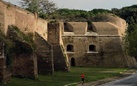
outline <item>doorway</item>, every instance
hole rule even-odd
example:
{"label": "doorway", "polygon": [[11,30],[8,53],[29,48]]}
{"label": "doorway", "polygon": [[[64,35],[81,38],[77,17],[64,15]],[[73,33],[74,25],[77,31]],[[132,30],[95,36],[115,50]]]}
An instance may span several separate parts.
{"label": "doorway", "polygon": [[71,58],[71,66],[75,66],[75,58]]}

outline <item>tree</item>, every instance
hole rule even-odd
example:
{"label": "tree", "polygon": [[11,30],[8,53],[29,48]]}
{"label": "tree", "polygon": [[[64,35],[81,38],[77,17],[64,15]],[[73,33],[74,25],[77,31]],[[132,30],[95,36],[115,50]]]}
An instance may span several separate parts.
{"label": "tree", "polygon": [[54,2],[47,0],[23,0],[20,2],[22,7],[30,11],[31,12],[41,14],[41,13],[44,14],[49,14],[55,11],[57,8]]}
{"label": "tree", "polygon": [[137,44],[137,25],[136,20],[137,18],[133,19],[135,18],[131,17],[130,18],[129,20],[131,20],[127,22],[129,22],[129,28],[127,30],[127,35],[126,40],[127,44],[126,42],[126,48],[128,55],[135,57],[136,61],[137,59],[137,52],[136,54],[137,50],[137,46],[136,48]]}
{"label": "tree", "polygon": [[137,61],[137,52],[136,54],[137,50],[137,46],[136,48],[137,44],[137,14],[136,16],[137,12],[137,5],[133,5],[133,6],[124,7],[121,9],[112,9],[112,13],[114,13],[119,16],[126,20],[126,21],[128,24],[128,28],[126,32],[125,41],[125,45],[126,47],[125,46],[128,55],[129,55],[136,58]]}
{"label": "tree", "polygon": [[[127,33],[125,37],[125,42],[126,46],[125,44],[126,48],[127,54],[136,58],[137,60],[137,52],[136,54],[137,50],[137,46],[136,48],[137,44],[137,24],[130,24],[128,28]],[[132,30],[129,30],[130,29]]]}
{"label": "tree", "polygon": [[46,0],[42,0],[41,4],[43,5],[40,7],[44,9],[40,10],[44,13],[47,13],[48,14],[53,12],[58,9],[57,8],[55,5],[56,4],[51,1]]}

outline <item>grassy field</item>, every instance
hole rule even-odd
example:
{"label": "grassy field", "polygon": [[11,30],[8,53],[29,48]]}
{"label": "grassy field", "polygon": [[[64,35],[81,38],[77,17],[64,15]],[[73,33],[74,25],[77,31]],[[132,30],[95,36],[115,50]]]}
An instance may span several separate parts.
{"label": "grassy field", "polygon": [[[85,80],[86,82],[95,81],[101,79],[110,77],[115,76],[120,76],[120,72],[124,72],[124,71],[129,69],[125,68],[97,68],[81,67],[72,67],[70,72],[62,72],[58,71],[57,73],[56,71],[54,76],[46,75],[39,75],[38,79],[37,80],[25,79],[15,78],[13,77],[9,83],[5,85],[2,86],[63,86],[67,84],[76,82],[80,82],[81,78],[80,80],[80,74],[83,73],[85,74]],[[72,86],[71,84],[70,86]],[[73,86],[75,86],[74,84]]]}

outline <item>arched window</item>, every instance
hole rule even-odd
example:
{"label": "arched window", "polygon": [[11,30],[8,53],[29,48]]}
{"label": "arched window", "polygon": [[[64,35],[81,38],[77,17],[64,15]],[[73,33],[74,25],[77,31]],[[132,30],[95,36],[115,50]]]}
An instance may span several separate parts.
{"label": "arched window", "polygon": [[96,49],[96,46],[94,45],[89,45],[89,51],[93,52],[94,51],[95,53]]}
{"label": "arched window", "polygon": [[71,66],[75,66],[75,58],[71,58]]}
{"label": "arched window", "polygon": [[67,45],[67,52],[74,52],[74,50],[73,45]]}

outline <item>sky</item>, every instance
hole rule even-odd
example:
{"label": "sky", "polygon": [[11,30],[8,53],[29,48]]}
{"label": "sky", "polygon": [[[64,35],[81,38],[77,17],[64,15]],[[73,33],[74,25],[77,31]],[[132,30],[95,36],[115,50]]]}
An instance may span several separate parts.
{"label": "sky", "polygon": [[[137,6],[137,0],[50,0],[53,1],[55,4],[56,2],[57,7],[59,8],[63,8],[76,9],[85,10],[89,11],[93,9],[101,9],[99,8],[103,9],[107,9],[111,10],[113,8],[117,8],[119,9],[123,7],[128,6],[134,5],[136,4]],[[11,4],[19,5],[19,2],[22,0],[3,0],[5,1],[13,3]]]}

